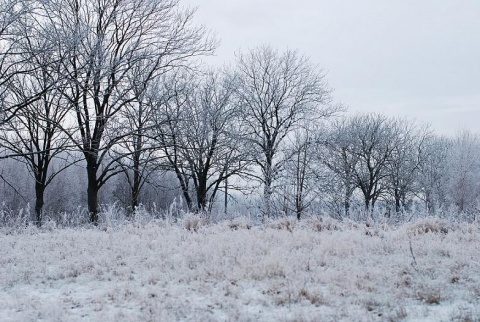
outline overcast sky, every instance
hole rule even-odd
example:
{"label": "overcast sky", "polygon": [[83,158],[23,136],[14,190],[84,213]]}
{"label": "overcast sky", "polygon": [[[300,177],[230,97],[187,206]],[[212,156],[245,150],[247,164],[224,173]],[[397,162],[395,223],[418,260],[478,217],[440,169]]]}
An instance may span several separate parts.
{"label": "overcast sky", "polygon": [[480,0],[470,0],[300,0],[182,0],[185,5],[198,7],[195,20],[215,32],[221,42],[214,59],[214,63],[229,63],[234,61],[234,52],[248,49],[261,44],[269,44],[278,49],[297,49],[326,71],[329,84],[334,90],[334,99],[347,105],[350,112],[373,111],[395,116],[412,118],[430,124],[437,133],[452,135],[464,128],[480,133]]}

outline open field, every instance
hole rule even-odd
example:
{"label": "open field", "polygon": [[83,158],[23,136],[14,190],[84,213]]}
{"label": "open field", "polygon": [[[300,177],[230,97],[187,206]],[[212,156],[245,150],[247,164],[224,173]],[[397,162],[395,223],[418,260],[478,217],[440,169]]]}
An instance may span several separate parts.
{"label": "open field", "polygon": [[246,220],[229,221],[213,225],[198,225],[195,218],[191,217],[178,224],[156,222],[87,229],[50,229],[0,230],[0,321],[167,321],[178,320],[203,321],[480,321],[480,233],[477,224],[454,224],[435,218],[423,219],[394,228],[385,224],[369,225],[351,222],[340,222],[327,218],[307,219],[300,223],[286,220],[277,220],[261,226],[253,226]]}

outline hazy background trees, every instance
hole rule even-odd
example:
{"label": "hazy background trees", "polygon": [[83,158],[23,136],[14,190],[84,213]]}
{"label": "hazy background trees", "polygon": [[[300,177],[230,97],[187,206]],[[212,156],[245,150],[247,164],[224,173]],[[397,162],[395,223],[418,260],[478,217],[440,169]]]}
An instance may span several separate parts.
{"label": "hazy background trees", "polygon": [[376,114],[359,114],[333,122],[329,133],[318,143],[324,147],[319,156],[327,174],[331,175],[330,186],[334,189],[332,200],[337,213],[341,216],[348,216],[353,203],[360,208],[359,201],[363,202],[362,208],[370,214],[376,208],[387,216],[399,216],[405,211],[411,211],[413,206],[423,200],[423,205],[414,209],[423,209],[431,214],[441,214],[455,208],[458,213],[465,213],[467,204],[470,213],[478,211],[475,207],[478,200],[478,180],[473,177],[479,173],[476,169],[476,136],[470,133],[461,133],[454,139],[437,137],[425,126],[408,120],[391,118]]}
{"label": "hazy background trees", "polygon": [[447,197],[454,205],[459,213],[473,213],[478,212],[479,207],[480,185],[480,139],[477,135],[467,132],[460,132],[454,140],[446,166],[450,169],[448,178],[449,182],[447,192]]}

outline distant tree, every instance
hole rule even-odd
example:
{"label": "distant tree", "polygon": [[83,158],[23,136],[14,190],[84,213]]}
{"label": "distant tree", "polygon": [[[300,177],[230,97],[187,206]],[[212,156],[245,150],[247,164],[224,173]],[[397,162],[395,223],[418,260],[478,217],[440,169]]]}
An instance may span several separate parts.
{"label": "distant tree", "polygon": [[372,210],[377,200],[381,198],[393,201],[397,213],[406,208],[409,202],[423,190],[421,182],[422,171],[426,171],[427,151],[430,133],[426,127],[418,127],[415,123],[402,119],[389,118],[378,114],[360,114],[334,122],[332,129],[323,142],[326,150],[322,158],[323,162],[336,178],[335,182],[340,185],[344,196],[344,214],[348,216],[350,208],[350,201],[356,189],[360,190],[363,196],[365,210]]}
{"label": "distant tree", "polygon": [[189,73],[182,69],[179,69],[168,75],[164,75],[155,90],[154,97],[150,103],[155,105],[155,138],[161,151],[162,155],[165,159],[165,167],[174,173],[179,184],[184,198],[186,202],[188,210],[193,210],[194,205],[194,201],[191,195],[190,183],[191,177],[186,163],[182,156],[182,150],[185,145],[183,141],[184,123],[182,123],[183,116],[183,112],[187,107],[187,101],[193,94],[196,82],[194,74]]}
{"label": "distant tree", "polygon": [[394,137],[394,143],[389,162],[387,162],[388,173],[386,181],[388,192],[394,200],[396,213],[399,213],[402,209],[406,209],[408,201],[414,198],[418,193],[418,179],[423,158],[424,147],[430,134],[427,128],[419,128],[412,122],[406,120],[396,119],[392,125]]}
{"label": "distant tree", "polygon": [[296,129],[288,139],[288,145],[285,150],[285,159],[284,174],[280,181],[284,188],[284,193],[283,197],[286,211],[293,211],[298,221],[302,218],[306,210],[310,207],[314,200],[318,195],[321,183],[317,180],[321,177],[317,162],[316,153],[319,149],[316,149],[316,130],[311,127]]}
{"label": "distant tree", "polygon": [[238,82],[236,93],[239,107],[243,113],[241,120],[245,133],[245,138],[251,148],[253,162],[260,168],[261,174],[256,177],[264,187],[264,207],[263,211],[265,216],[272,216],[272,204],[273,184],[283,168],[284,163],[280,150],[285,138],[304,122],[317,118],[329,117],[340,109],[330,104],[330,92],[325,81],[323,73],[310,63],[308,59],[291,50],[280,53],[266,46],[253,49],[247,53],[240,53],[237,60]]}
{"label": "distant tree", "polygon": [[[321,137],[318,143],[326,149],[320,152],[317,156],[333,175],[331,182],[339,187],[342,195],[341,202],[343,206],[343,216],[349,216],[351,205],[351,200],[354,192],[357,187],[357,179],[355,175],[355,170],[359,161],[359,153],[354,153],[355,145],[355,141],[350,128],[349,120],[344,118],[335,122],[326,137]],[[336,195],[339,190],[335,190]]]}
{"label": "distant tree", "polygon": [[444,137],[432,136],[426,139],[420,152],[421,160],[419,164],[419,175],[417,179],[419,186],[419,196],[425,203],[426,208],[429,214],[436,214],[439,208],[445,208],[447,205],[447,193],[449,177],[449,168],[450,152],[453,143],[452,140]]}
{"label": "distant tree", "polygon": [[190,169],[194,186],[196,192],[197,208],[202,211],[210,211],[214,201],[219,191],[223,186],[222,184],[232,176],[239,175],[246,169],[248,163],[243,152],[240,138],[239,117],[239,111],[232,98],[235,84],[231,76],[225,73],[210,71],[203,77],[188,106],[185,114],[185,140],[186,146],[183,152],[183,157],[187,162]]}
{"label": "distant tree", "polygon": [[110,156],[114,161],[115,159],[123,170],[130,192],[130,207],[133,212],[140,204],[142,188],[146,185],[159,169],[159,156],[157,152],[158,147],[154,139],[155,131],[155,117],[157,112],[155,102],[159,89],[154,86],[160,82],[149,82],[144,80],[152,76],[145,74],[145,65],[149,65],[149,60],[130,71],[129,76],[127,81],[132,89],[133,99],[119,113],[118,123],[115,127],[116,136],[124,132],[125,137],[117,146],[113,147]]}
{"label": "distant tree", "polygon": [[459,213],[470,213],[478,206],[478,202],[480,195],[480,140],[479,136],[467,131],[463,131],[457,135],[450,150],[447,175],[449,176],[449,180],[448,195]]}
{"label": "distant tree", "polygon": [[[175,75],[171,82],[172,86],[166,88],[163,94],[164,100],[159,102],[162,107],[158,125],[158,137],[167,161],[168,167],[175,172],[190,210],[209,212],[219,191],[224,188],[224,184],[230,177],[241,174],[247,165],[241,146],[239,138],[240,133],[238,125],[239,115],[238,108],[233,103],[232,97],[235,85],[231,76],[223,72],[209,71],[200,76],[180,74]],[[190,195],[192,187],[195,194],[195,199]]]}
{"label": "distant tree", "polygon": [[376,202],[381,196],[387,192],[388,185],[385,182],[389,174],[389,165],[396,147],[397,132],[395,126],[395,121],[386,117],[376,114],[368,114],[364,115],[357,115],[348,120],[346,136],[351,141],[348,152],[352,155],[352,159],[356,161],[353,170],[354,183],[362,192],[364,199],[365,210],[372,210]]}

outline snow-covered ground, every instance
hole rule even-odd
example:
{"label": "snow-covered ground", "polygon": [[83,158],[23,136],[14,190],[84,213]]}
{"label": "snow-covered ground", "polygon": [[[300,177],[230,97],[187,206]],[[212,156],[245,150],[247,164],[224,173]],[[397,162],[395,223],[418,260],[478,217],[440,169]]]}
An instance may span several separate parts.
{"label": "snow-covered ground", "polygon": [[230,221],[208,226],[200,226],[194,232],[195,220],[191,217],[180,224],[158,222],[86,229],[49,229],[0,230],[0,321],[315,321],[480,321],[480,233],[476,224],[455,225],[435,218],[424,219],[395,228],[380,224],[372,225],[350,222],[339,222],[326,218],[307,219],[298,224],[293,221],[280,220],[253,227],[245,220]]}

